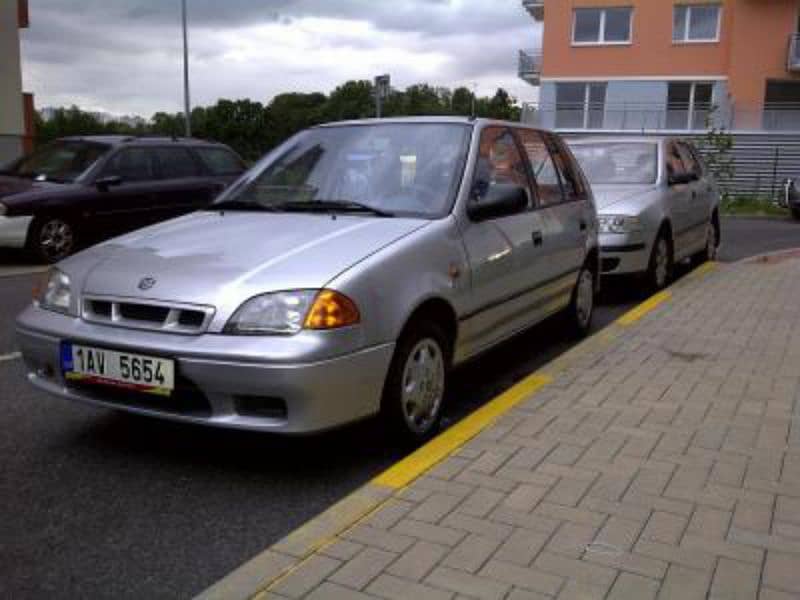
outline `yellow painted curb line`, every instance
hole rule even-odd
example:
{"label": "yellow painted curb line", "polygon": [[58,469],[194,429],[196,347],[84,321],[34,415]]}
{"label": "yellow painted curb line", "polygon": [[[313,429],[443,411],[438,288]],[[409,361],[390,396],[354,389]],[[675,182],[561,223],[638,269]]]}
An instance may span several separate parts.
{"label": "yellow painted curb line", "polygon": [[631,325],[638,321],[664,303],[672,298],[672,293],[666,290],[656,294],[625,314],[616,321],[617,324],[625,326]]}
{"label": "yellow painted curb line", "polygon": [[388,469],[371,482],[377,485],[397,489],[404,487],[451,454],[523,400],[534,394],[544,386],[552,382],[552,376],[534,373],[466,417],[405,458]]}

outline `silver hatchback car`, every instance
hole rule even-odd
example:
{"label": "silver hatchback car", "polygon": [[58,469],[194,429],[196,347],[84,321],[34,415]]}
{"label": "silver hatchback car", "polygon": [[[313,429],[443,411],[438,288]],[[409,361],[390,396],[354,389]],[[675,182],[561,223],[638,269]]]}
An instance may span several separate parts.
{"label": "silver hatchback car", "polygon": [[449,370],[557,312],[568,310],[570,324],[580,333],[589,329],[599,272],[596,214],[590,189],[566,145],[553,134],[510,123],[452,118],[417,118],[332,124],[303,131],[269,154],[224,193],[211,208],[112,240],[65,260],[51,271],[38,298],[17,320],[19,342],[33,385],[57,396],[148,415],[208,425],[287,433],[317,432],[380,413],[394,430],[414,440],[425,439],[438,428]]}
{"label": "silver hatchback car", "polygon": [[717,186],[695,147],[689,141],[669,137],[651,138],[614,137],[569,140],[572,150],[593,187],[599,213],[602,272],[607,275],[644,274],[652,288],[661,289],[669,283],[675,263],[690,257],[706,260],[714,259],[721,239],[719,212],[720,194]]}

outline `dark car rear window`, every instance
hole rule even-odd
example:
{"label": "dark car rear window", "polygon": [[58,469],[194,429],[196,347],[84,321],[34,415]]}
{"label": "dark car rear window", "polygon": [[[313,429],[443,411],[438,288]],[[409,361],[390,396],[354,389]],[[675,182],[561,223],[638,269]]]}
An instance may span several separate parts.
{"label": "dark car rear window", "polygon": [[194,148],[212,174],[217,175],[237,175],[242,173],[245,169],[240,159],[232,152],[223,148],[207,147],[203,148]]}

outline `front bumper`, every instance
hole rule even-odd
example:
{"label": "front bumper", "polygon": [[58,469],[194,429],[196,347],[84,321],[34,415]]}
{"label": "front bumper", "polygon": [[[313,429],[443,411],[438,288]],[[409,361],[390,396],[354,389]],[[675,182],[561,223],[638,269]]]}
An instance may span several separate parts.
{"label": "front bumper", "polygon": [[647,241],[647,236],[642,233],[633,233],[629,234],[603,234],[599,236],[601,255],[601,270],[604,275],[621,275],[641,273],[648,269],[651,251],[652,243]]}
{"label": "front bumper", "polygon": [[[223,427],[293,434],[320,432],[378,413],[384,382],[395,344],[385,344],[324,360],[288,362],[270,357],[270,338],[264,338],[263,358],[244,360],[236,354],[239,337],[214,335],[190,336],[127,330],[86,323],[76,318],[45,311],[32,306],[21,315],[17,323],[18,343],[28,371],[28,379],[36,387],[56,396],[98,406],[179,421]],[[178,378],[176,390],[170,398],[142,396],[99,386],[83,388],[66,381],[60,368],[60,348],[63,341],[168,358],[175,360]],[[253,406],[268,406],[270,411],[254,410]]]}
{"label": "front bumper", "polygon": [[0,247],[13,248],[24,248],[26,244],[29,227],[33,219],[32,217],[8,217],[0,216]]}

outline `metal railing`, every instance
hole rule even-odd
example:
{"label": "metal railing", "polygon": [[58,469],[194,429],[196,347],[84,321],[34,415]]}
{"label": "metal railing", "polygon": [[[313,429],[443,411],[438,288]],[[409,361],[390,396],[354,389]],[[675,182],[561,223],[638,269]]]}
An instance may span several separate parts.
{"label": "metal railing", "polygon": [[750,108],[733,106],[719,107],[698,103],[691,106],[683,104],[656,105],[641,103],[544,104],[536,103],[524,103],[522,113],[523,122],[550,129],[567,130],[632,131],[705,131],[712,127],[729,131],[758,132],[800,132],[800,103],[771,103],[763,108]]}
{"label": "metal railing", "polygon": [[540,50],[520,50],[518,60],[518,74],[520,78],[534,85],[539,85],[542,71],[542,62],[543,56]]}
{"label": "metal railing", "polygon": [[791,72],[800,72],[800,34],[795,34],[790,36],[788,55],[787,60],[787,70]]}
{"label": "metal railing", "polygon": [[522,0],[522,5],[535,20],[539,21],[543,20],[544,16],[544,0]]}

